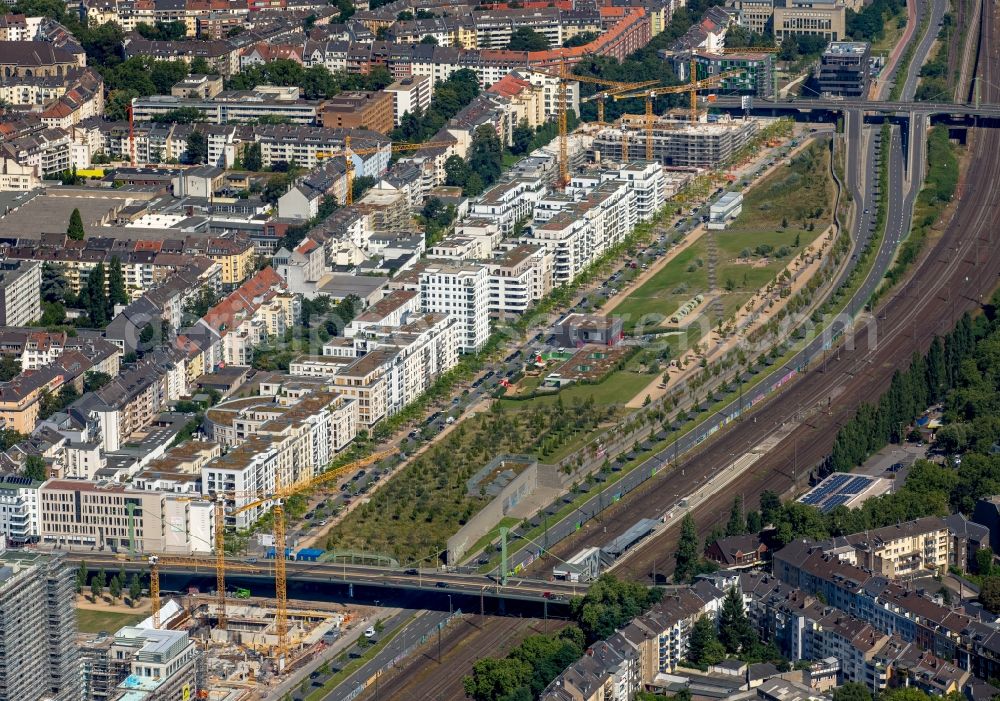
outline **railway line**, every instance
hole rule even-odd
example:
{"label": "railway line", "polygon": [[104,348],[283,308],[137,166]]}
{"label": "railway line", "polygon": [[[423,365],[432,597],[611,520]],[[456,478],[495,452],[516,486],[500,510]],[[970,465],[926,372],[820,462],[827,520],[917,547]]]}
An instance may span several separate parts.
{"label": "railway line", "polygon": [[[584,546],[606,542],[640,518],[661,513],[670,502],[669,488],[673,479],[682,487],[703,482],[783,425],[795,426],[788,436],[730,485],[729,489],[708,499],[692,511],[701,537],[727,519],[734,495],[743,494],[748,508],[754,508],[763,489],[787,494],[806,481],[810,470],[829,453],[837,431],[863,401],[873,401],[887,388],[894,370],[907,364],[912,353],[925,351],[934,337],[948,332],[961,315],[978,307],[997,286],[1000,260],[994,253],[996,239],[992,229],[999,213],[995,195],[1000,188],[1000,165],[988,130],[970,132],[970,159],[959,192],[959,202],[943,235],[926,249],[906,282],[858,327],[855,348],[835,351],[823,362],[807,372],[781,393],[682,464],[669,476],[606,514],[602,523],[561,544],[554,554],[564,557]],[[649,582],[671,570],[679,529],[670,526],[639,546],[640,550],[618,568],[618,576]],[[984,102],[996,103],[1000,97],[996,84],[1000,51],[989,39],[982,44],[979,72]],[[983,13],[984,36],[992,38],[997,19],[995,6]]]}

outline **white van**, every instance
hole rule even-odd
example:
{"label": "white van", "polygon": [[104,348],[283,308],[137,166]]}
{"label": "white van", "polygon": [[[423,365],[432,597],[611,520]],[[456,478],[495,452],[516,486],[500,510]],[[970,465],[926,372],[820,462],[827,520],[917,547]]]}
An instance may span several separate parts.
{"label": "white van", "polygon": [[376,632],[374,626],[369,626],[364,632],[364,636],[367,638],[373,638]]}

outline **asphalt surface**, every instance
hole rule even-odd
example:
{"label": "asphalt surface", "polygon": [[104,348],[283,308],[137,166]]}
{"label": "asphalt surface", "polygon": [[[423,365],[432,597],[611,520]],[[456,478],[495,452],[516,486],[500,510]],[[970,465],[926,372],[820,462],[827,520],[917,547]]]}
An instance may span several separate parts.
{"label": "asphalt surface", "polygon": [[[380,651],[323,697],[324,701],[351,701],[361,695],[367,687],[376,687],[380,681],[382,671],[401,660],[405,652],[422,641],[437,635],[438,630],[450,615],[446,612],[424,612],[411,621],[415,611],[404,611],[384,623],[384,629],[371,639],[372,644],[377,644],[379,640],[399,629],[395,637]],[[322,687],[326,675],[319,675],[312,683],[317,687]],[[354,648],[356,655],[365,651]],[[336,665],[332,665],[331,672],[336,673]]]}
{"label": "asphalt surface", "polygon": [[[900,97],[901,101],[908,102],[913,100],[916,92],[919,79],[920,68],[927,59],[933,44],[937,38],[938,32],[942,24],[943,18],[948,9],[948,0],[931,0],[930,17],[925,33],[919,40],[910,63],[910,69],[904,81]],[[927,10],[926,6],[918,3],[918,23],[922,19]]]}

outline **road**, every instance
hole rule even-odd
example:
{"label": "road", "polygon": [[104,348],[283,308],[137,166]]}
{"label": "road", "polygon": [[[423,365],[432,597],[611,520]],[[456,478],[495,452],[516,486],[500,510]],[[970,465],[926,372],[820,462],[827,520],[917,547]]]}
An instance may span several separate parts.
{"label": "road", "polygon": [[[424,612],[404,611],[383,623],[384,629],[371,639],[374,644],[396,631],[396,634],[387,645],[323,697],[323,701],[351,701],[356,698],[370,685],[375,689],[380,682],[381,673],[400,661],[415,646],[437,634],[449,617],[448,612]],[[317,686],[322,686],[324,677],[318,676],[313,683]]]}
{"label": "road", "polygon": [[[1000,167],[989,131],[977,130],[971,134],[971,157],[962,186],[960,201],[947,230],[919,260],[909,280],[878,309],[877,317],[868,317],[861,326],[855,349],[833,353],[822,366],[805,374],[782,395],[780,402],[772,401],[761,407],[755,422],[744,421],[733,426],[729,433],[684,464],[689,475],[711,475],[733,455],[749,449],[784,422],[795,426],[786,439],[755,464],[727,493],[718,495],[693,512],[702,536],[726,517],[734,494],[743,493],[751,509],[764,488],[785,494],[808,475],[809,469],[827,455],[839,425],[851,417],[859,403],[877,398],[887,386],[893,372],[913,351],[924,352],[934,337],[948,331],[960,315],[975,308],[996,286],[1000,259],[995,253],[993,226],[998,214],[996,194],[1000,186]],[[619,574],[649,581],[654,564],[659,563],[658,573],[668,569],[676,545],[677,529],[667,529],[647,542]],[[1000,95],[994,83],[1000,51],[986,41],[989,52],[980,70],[982,84],[990,87],[984,97],[995,103]],[[648,490],[641,501],[626,505],[628,513],[616,515],[612,524],[623,528],[653,508],[657,490]],[[983,14],[988,36],[992,36],[994,17],[992,12]],[[877,328],[877,334],[866,333]]]}
{"label": "road", "polygon": [[[924,33],[920,38],[910,63],[910,69],[904,81],[900,97],[901,102],[909,102],[913,100],[916,92],[919,79],[920,69],[926,61],[929,56],[931,48],[937,38],[938,32],[942,24],[943,18],[948,9],[948,0],[931,0],[930,19]],[[918,5],[921,17],[926,8]]]}
{"label": "road", "polygon": [[[799,409],[774,424],[762,424],[755,439],[747,438],[738,449],[729,449],[704,471],[691,470],[684,455],[694,451],[715,433],[760,402],[772,403],[771,394],[786,382],[796,382],[796,376],[819,358],[825,361],[831,338],[821,333],[785,365],[789,372],[776,372],[746,395],[732,402],[715,415],[632,472],[623,481],[623,489],[609,488],[590,498],[574,519],[548,525],[545,538],[511,560],[512,568],[524,563],[528,573],[543,577],[553,565],[552,559],[535,560],[544,548],[558,560],[565,560],[584,547],[602,547],[644,517],[663,521],[659,531],[669,531],[684,510],[711,500],[715,493],[724,493],[731,503],[733,485],[739,480],[735,472],[755,470],[756,460],[740,460],[740,455],[772,448],[788,427],[800,423]],[[888,145],[882,144],[879,131],[872,134],[865,145],[861,113],[851,110],[845,112],[848,153],[847,184],[859,206],[852,234],[856,252],[862,250],[874,231],[879,187],[888,187],[885,233],[869,273],[846,306],[851,317],[864,308],[891,265],[899,245],[909,233],[915,199],[921,178],[907,178],[900,127],[892,126]],[[921,41],[914,53],[905,82],[912,86],[933,42]],[[918,130],[920,144],[909,149],[912,173],[923,174],[924,130]],[[888,148],[888,184],[878,183],[881,148]],[[841,276],[842,281],[858,263],[854,256]],[[793,479],[797,477],[797,445],[793,451]],[[649,559],[648,576],[654,577],[655,557]],[[942,4],[936,0],[932,23]],[[624,495],[639,488],[635,500]],[[612,507],[605,518],[599,514],[605,507]],[[935,34],[929,28],[924,37]],[[755,415],[753,426],[761,419]],[[614,512],[621,514],[612,521]],[[663,471],[671,463],[674,468]]]}

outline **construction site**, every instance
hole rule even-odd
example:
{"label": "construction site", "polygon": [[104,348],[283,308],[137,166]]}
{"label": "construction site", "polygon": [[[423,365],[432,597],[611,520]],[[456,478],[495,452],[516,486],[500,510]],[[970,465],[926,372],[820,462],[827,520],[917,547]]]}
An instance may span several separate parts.
{"label": "construction site", "polygon": [[[720,115],[702,115],[702,121],[693,122],[672,113],[656,117],[651,126],[652,159],[670,167],[715,169],[732,160],[740,150],[747,146],[760,129],[760,120],[752,118],[736,119]],[[642,134],[646,126],[645,117],[637,115],[624,115],[619,125],[605,127],[596,133],[592,147],[595,160],[621,162],[644,155],[646,137]]]}

